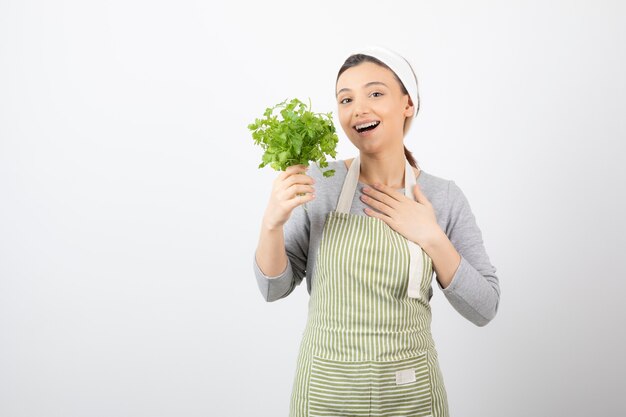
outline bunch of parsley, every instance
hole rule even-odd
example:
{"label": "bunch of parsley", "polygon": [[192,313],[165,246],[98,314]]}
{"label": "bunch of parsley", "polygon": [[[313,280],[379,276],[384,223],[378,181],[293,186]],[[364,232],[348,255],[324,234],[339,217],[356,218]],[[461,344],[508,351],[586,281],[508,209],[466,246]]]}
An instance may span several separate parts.
{"label": "bunch of parsley", "polygon": [[[299,164],[309,165],[309,161],[315,162],[320,169],[328,166],[326,155],[335,158],[338,139],[332,120],[332,113],[313,113],[310,108],[310,98],[308,106],[296,98],[289,101],[287,100],[266,109],[262,118],[257,118],[248,127],[256,144],[261,146],[265,150],[259,169],[269,164],[274,170],[283,171],[289,166]],[[322,173],[326,178],[334,175],[335,170],[327,170]]]}

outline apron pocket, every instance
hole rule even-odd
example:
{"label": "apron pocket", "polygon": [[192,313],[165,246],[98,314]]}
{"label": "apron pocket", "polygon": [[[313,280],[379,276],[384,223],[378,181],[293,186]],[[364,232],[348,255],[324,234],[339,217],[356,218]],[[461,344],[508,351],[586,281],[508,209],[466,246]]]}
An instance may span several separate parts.
{"label": "apron pocket", "polygon": [[419,355],[404,359],[391,361],[372,362],[373,378],[371,390],[371,407],[372,415],[388,415],[392,411],[394,416],[419,417],[427,417],[432,415],[432,395],[430,375],[427,359],[427,353],[423,352]]}
{"label": "apron pocket", "polygon": [[432,401],[431,384],[426,351],[416,356],[395,361],[339,361],[313,356],[311,366],[308,401],[309,405],[309,416],[361,416],[380,415],[410,417],[427,417],[432,415]]}
{"label": "apron pocket", "polygon": [[339,361],[313,356],[311,367],[309,389],[309,416],[370,416],[370,399],[371,369],[370,362],[360,361],[362,362]]}

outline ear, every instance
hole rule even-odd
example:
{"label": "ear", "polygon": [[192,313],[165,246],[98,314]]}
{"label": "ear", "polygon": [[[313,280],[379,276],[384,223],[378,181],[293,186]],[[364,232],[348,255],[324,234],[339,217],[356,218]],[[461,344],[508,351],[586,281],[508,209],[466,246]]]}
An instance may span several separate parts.
{"label": "ear", "polygon": [[406,105],[403,113],[405,117],[412,117],[414,112],[414,106],[410,96],[407,95],[408,101],[407,105]]}

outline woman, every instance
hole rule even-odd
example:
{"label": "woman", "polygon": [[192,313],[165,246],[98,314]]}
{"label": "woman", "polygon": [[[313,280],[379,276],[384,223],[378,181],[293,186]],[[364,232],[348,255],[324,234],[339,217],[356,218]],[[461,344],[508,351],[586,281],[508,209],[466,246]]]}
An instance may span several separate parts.
{"label": "woman", "polygon": [[[409,63],[399,55],[385,48],[373,47],[349,57],[338,73],[336,87],[339,120],[347,136],[360,152],[351,160],[330,162],[329,169],[336,169],[333,177],[325,178],[317,168],[291,166],[274,181],[271,197],[263,218],[260,237],[254,260],[254,268],[260,290],[268,302],[288,296],[306,275],[310,295],[308,319],[301,343],[291,400],[290,416],[448,416],[447,396],[430,330],[431,317],[432,277],[436,272],[438,285],[455,309],[478,326],[486,325],[497,313],[500,292],[498,279],[486,253],[481,234],[467,199],[454,181],[443,179],[422,171],[402,142],[419,107],[417,80]],[[307,202],[307,210],[294,209]]]}

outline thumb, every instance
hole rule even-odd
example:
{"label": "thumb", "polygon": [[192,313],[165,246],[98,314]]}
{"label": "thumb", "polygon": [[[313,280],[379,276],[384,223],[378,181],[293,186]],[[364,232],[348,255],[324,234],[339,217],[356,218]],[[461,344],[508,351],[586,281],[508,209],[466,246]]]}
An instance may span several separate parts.
{"label": "thumb", "polygon": [[422,192],[418,184],[415,184],[414,188],[413,189],[416,200],[420,203],[424,204],[429,203],[428,199],[426,197]]}

